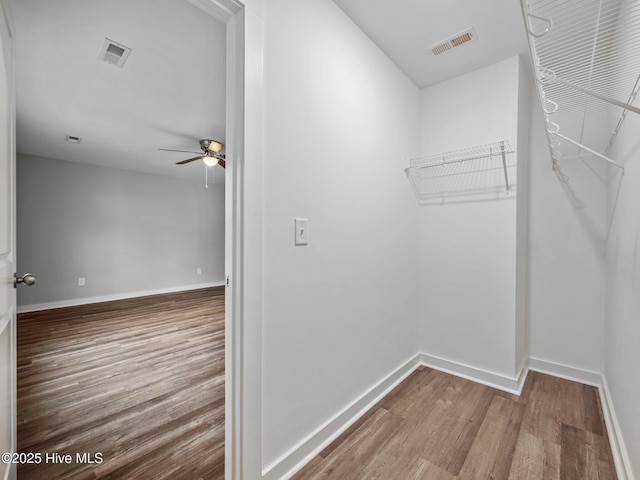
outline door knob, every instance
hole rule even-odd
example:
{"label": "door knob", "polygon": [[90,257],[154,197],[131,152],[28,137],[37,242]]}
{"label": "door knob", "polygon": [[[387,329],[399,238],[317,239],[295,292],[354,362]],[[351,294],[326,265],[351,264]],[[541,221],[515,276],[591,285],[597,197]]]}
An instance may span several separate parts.
{"label": "door knob", "polygon": [[27,273],[22,276],[23,277],[18,277],[17,274],[14,274],[14,288],[17,288],[18,283],[19,284],[23,284],[27,286],[30,286],[34,284],[36,280],[36,276],[31,273]]}

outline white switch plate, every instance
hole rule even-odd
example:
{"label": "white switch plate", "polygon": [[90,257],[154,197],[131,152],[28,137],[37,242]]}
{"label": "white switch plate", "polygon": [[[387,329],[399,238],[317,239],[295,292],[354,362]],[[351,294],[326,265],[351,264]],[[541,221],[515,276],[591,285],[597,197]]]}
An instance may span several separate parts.
{"label": "white switch plate", "polygon": [[295,245],[307,245],[309,240],[308,229],[308,218],[295,218]]}
{"label": "white switch plate", "polygon": [[199,275],[203,274],[202,273],[202,269],[201,268],[197,268],[196,270],[196,274]]}
{"label": "white switch plate", "polygon": [[85,278],[83,277],[79,277],[78,280],[78,286],[85,286],[86,282]]}

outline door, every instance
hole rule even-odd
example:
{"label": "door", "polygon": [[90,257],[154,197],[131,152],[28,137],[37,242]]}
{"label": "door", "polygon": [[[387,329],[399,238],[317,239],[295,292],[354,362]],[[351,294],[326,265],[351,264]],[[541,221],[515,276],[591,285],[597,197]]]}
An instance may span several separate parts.
{"label": "door", "polygon": [[[12,60],[12,39],[7,0],[0,0],[0,183],[0,453],[15,452],[16,446],[16,297],[14,286],[15,258],[15,125]],[[14,479],[16,475],[15,465],[6,462],[4,456],[0,463],[0,480]]]}

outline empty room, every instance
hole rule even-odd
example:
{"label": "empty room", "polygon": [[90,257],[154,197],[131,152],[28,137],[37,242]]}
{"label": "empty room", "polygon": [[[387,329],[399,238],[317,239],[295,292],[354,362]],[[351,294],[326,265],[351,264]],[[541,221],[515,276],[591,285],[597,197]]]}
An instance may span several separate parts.
{"label": "empty room", "polygon": [[43,461],[18,465],[17,478],[80,478],[89,474],[119,478],[175,478],[177,469],[186,477],[221,478],[224,472],[224,344],[225,180],[224,176],[226,25],[188,2],[96,2],[87,6],[73,1],[51,2],[31,1],[12,4],[15,28],[16,130],[16,217],[17,265],[37,278],[31,286],[27,275],[17,291],[17,449],[24,453],[42,453]]}
{"label": "empty room", "polygon": [[398,0],[207,0],[136,2],[1,0],[3,8],[2,150],[2,267],[7,276],[2,297],[2,443],[4,478],[339,479],[636,479],[640,473],[640,348],[639,235],[640,129],[640,2],[633,0]]}

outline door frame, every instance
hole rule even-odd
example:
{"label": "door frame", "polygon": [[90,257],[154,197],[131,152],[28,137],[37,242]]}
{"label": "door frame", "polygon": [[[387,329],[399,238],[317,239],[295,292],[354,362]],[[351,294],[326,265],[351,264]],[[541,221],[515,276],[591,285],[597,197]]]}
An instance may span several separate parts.
{"label": "door frame", "polygon": [[[4,62],[2,75],[7,74],[7,99],[9,110],[8,134],[10,138],[8,147],[9,175],[9,199],[8,212],[10,225],[9,252],[2,252],[3,262],[2,275],[3,289],[10,289],[7,298],[7,321],[0,331],[0,335],[7,331],[9,338],[9,378],[10,387],[9,412],[0,412],[2,416],[7,415],[9,430],[9,453],[17,452],[17,370],[16,333],[17,329],[16,320],[16,299],[15,284],[11,285],[14,278],[16,253],[16,213],[15,164],[16,151],[15,128],[15,85],[13,69],[14,47],[13,43],[15,30],[10,9],[11,5],[5,0],[0,0],[0,22],[2,22],[0,34],[0,48],[2,52],[0,62]],[[15,480],[17,472],[16,464],[12,463],[3,463],[4,480]],[[0,435],[4,435],[6,431],[1,431]]]}
{"label": "door frame", "polygon": [[188,0],[194,5],[226,24],[226,148],[228,158],[225,183],[225,267],[227,282],[225,301],[225,480],[262,479],[262,291],[263,105],[264,0]]}
{"label": "door frame", "polygon": [[[230,480],[253,479],[262,478],[262,413],[261,409],[262,381],[261,349],[262,341],[262,290],[263,106],[263,14],[265,0],[188,0],[193,4],[222,21],[227,26],[226,123],[226,148],[228,156],[225,191],[225,268],[228,280],[225,302],[225,479]],[[17,419],[14,412],[12,416],[14,445],[16,440]],[[12,162],[15,162],[15,140],[11,146]],[[15,188],[12,194],[12,208],[15,208]],[[15,470],[9,470],[9,478],[14,478]],[[4,12],[7,0],[0,0]],[[16,373],[14,368],[14,395]],[[15,90],[11,99],[15,103]],[[15,119],[15,107],[12,114]]]}
{"label": "door frame", "polygon": [[[193,4],[222,21],[227,27],[226,143],[229,160],[226,171],[225,214],[225,268],[228,280],[225,300],[225,479],[230,480],[262,478],[262,413],[261,409],[262,381],[261,349],[262,341],[262,293],[263,103],[264,0],[188,0]],[[0,0],[4,20],[11,28],[11,17],[6,18],[7,0]],[[13,441],[15,445],[18,418],[12,412]],[[15,165],[15,139],[11,146],[12,165]],[[15,187],[10,201],[15,209]],[[9,469],[9,479],[15,474],[15,469]],[[10,100],[15,103],[15,90]],[[15,120],[15,107],[11,115]],[[14,368],[14,394],[16,389]]]}

